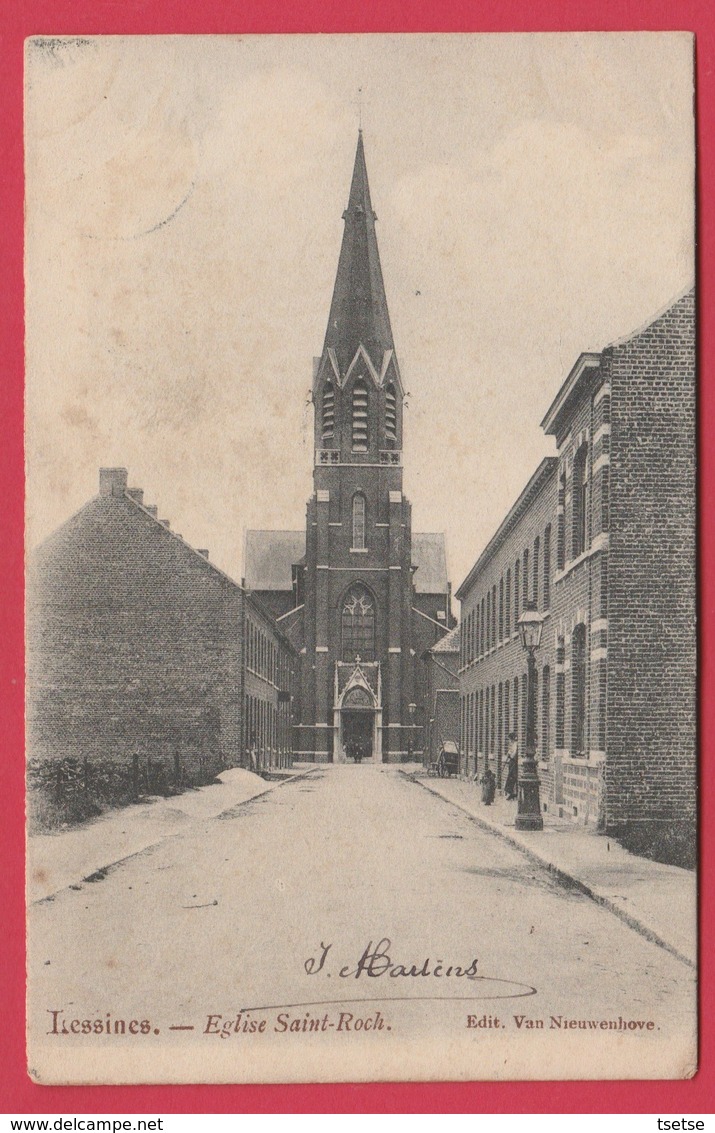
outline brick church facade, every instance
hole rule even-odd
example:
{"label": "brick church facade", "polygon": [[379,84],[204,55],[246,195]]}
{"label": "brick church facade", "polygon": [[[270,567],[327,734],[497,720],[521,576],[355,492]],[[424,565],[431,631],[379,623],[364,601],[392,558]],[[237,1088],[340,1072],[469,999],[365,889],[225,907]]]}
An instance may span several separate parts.
{"label": "brick church facade", "polygon": [[361,133],[357,148],[336,279],[322,354],[314,366],[314,491],[307,506],[305,531],[248,531],[246,540],[245,583],[272,611],[301,654],[300,717],[295,726],[295,757],[322,762],[342,762],[351,757],[398,762],[421,757],[427,708],[423,655],[452,625],[444,536],[412,533],[411,506],[403,491],[402,445],[404,391],[391,328],[381,268]]}

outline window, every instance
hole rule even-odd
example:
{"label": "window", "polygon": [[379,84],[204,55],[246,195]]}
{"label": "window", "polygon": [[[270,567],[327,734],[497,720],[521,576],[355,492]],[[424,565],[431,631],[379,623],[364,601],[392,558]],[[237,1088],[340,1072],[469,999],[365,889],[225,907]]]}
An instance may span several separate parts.
{"label": "window", "polygon": [[351,663],[358,656],[365,661],[373,661],[375,657],[375,612],[372,596],[363,584],[356,584],[350,588],[343,604],[342,615],[342,661]]}
{"label": "window", "polygon": [[491,628],[492,646],[495,647],[497,640],[497,589],[495,584],[492,588],[492,624]]}
{"label": "window", "polygon": [[385,434],[387,442],[395,442],[397,438],[397,403],[395,387],[391,382],[386,386],[385,397]]}
{"label": "window", "polygon": [[335,392],[332,384],[329,380],[324,387],[322,399],[322,437],[323,441],[331,440],[334,435],[335,405]]}
{"label": "window", "polygon": [[469,700],[469,733],[467,759],[474,752],[475,748],[474,706],[476,693],[471,693]]}
{"label": "window", "polygon": [[520,614],[521,608],[520,601],[521,597],[520,574],[520,560],[517,559],[514,565],[514,623],[516,629]]}
{"label": "window", "polygon": [[556,663],[556,707],[555,730],[555,745],[557,749],[563,749],[565,733],[565,675],[563,669],[565,656],[564,637],[558,637],[555,659]]}
{"label": "window", "polygon": [[610,523],[610,501],[609,497],[610,483],[610,478],[609,467],[605,466],[602,470],[601,477],[601,531],[608,531]]}
{"label": "window", "polygon": [[562,471],[559,477],[557,516],[557,570],[562,571],[565,566],[565,473]]}
{"label": "window", "polygon": [[500,580],[499,591],[499,614],[498,637],[500,643],[504,638],[504,580],[503,576]]}
{"label": "window", "polygon": [[352,550],[366,550],[366,545],[365,537],[366,503],[363,493],[357,493],[353,496],[352,505]]}
{"label": "window", "polygon": [[508,680],[504,683],[504,749],[508,748],[508,735],[511,730],[510,709],[510,684]]}
{"label": "window", "polygon": [[515,677],[513,683],[513,725],[512,730],[518,738],[519,734],[519,681],[518,677]]}
{"label": "window", "polygon": [[511,568],[509,568],[506,575],[505,598],[505,613],[504,617],[505,629],[505,635],[507,639],[510,637],[511,631]]}
{"label": "window", "polygon": [[550,581],[551,559],[551,524],[546,526],[544,533],[543,558],[543,608],[545,612],[550,609]]}
{"label": "window", "polygon": [[587,469],[587,447],[584,443],[579,449],[574,460],[572,495],[573,521],[572,557],[576,558],[587,549],[587,494],[588,490]]}
{"label": "window", "polygon": [[483,726],[484,714],[484,697],[483,690],[480,690],[478,694],[478,752],[483,752],[484,748],[484,730]]}
{"label": "window", "polygon": [[526,608],[529,600],[529,552],[528,548],[523,551],[523,571],[522,582],[523,600],[522,604],[523,608]]}
{"label": "window", "polygon": [[486,651],[488,652],[491,647],[491,625],[492,621],[491,616],[491,591],[488,591],[486,598]]}
{"label": "window", "polygon": [[572,734],[571,755],[575,757],[586,755],[586,626],[580,623],[574,629],[572,639]]}
{"label": "window", "polygon": [[533,570],[532,597],[538,608],[539,600],[539,579],[540,557],[540,539],[538,535],[534,540],[532,572]]}
{"label": "window", "polygon": [[368,452],[368,392],[366,383],[359,377],[353,386],[352,401],[352,449],[356,452]]}

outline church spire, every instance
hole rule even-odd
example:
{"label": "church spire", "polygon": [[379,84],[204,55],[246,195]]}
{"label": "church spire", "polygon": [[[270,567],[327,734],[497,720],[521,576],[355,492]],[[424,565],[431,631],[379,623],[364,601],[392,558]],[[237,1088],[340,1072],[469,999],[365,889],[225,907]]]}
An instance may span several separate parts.
{"label": "church spire", "polygon": [[345,226],[324,347],[334,349],[341,372],[345,373],[361,343],[379,371],[385,351],[394,348],[375,230],[376,215],[372,208],[365,159],[362,131],[360,129],[348,205],[343,215]]}

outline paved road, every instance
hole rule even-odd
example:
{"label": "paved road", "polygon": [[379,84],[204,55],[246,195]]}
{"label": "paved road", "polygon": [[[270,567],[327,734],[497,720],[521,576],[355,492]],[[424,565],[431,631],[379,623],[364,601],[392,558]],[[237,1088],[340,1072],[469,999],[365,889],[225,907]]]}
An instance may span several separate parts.
{"label": "paved road", "polygon": [[[149,1019],[151,1032],[120,1043],[114,1036],[51,1035],[30,1045],[41,1078],[95,1078],[134,1077],[139,1056],[149,1079],[208,1080],[212,1078],[352,1077],[401,1075],[392,1068],[396,1050],[407,1074],[432,1072],[454,1077],[496,1073],[495,1059],[505,1032],[515,1053],[531,1019],[545,1019],[546,1034],[528,1040],[563,1045],[554,1066],[587,1039],[580,1030],[551,1034],[550,1017],[651,1022],[650,1033],[614,1034],[603,1027],[572,1068],[574,1077],[598,1075],[608,1042],[621,1043],[625,1067],[637,1042],[642,1075],[647,1076],[657,1049],[687,1050],[692,1021],[693,976],[685,966],[578,893],[562,888],[515,850],[394,769],[365,765],[320,769],[210,821],[203,821],[108,873],[32,908],[30,916],[31,1032],[38,1036],[73,1019]],[[267,1022],[264,1037],[204,1035],[209,1015],[233,1021],[240,1009],[251,1009],[250,1020]],[[535,1076],[548,1075],[553,1048],[531,1046],[531,1053],[504,1060],[504,1073],[524,1073],[525,1058]],[[279,1014],[294,1022],[325,1018],[329,1033],[300,1040],[280,1029]],[[383,1034],[354,1036],[355,1019],[364,1018]],[[389,962],[429,974],[410,976],[383,972]],[[467,1026],[490,1015],[500,1020],[499,1030]],[[278,1064],[275,1043],[291,1041],[291,1052]],[[446,968],[467,970],[476,959],[478,980]],[[305,971],[318,963],[325,945],[330,948],[319,971]],[[194,1027],[193,1031],[169,1031],[170,1026]]]}

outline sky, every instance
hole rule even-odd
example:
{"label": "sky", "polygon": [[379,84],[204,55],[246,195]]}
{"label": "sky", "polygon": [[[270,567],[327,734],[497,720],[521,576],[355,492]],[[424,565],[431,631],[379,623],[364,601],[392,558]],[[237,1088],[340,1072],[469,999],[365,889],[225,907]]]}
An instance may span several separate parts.
{"label": "sky", "polygon": [[312,360],[323,348],[360,118],[395,347],[408,396],[404,425],[404,489],[413,506],[413,530],[446,533],[450,576],[456,589],[541,460],[555,449],[538,424],[581,351],[599,350],[644,324],[692,281],[694,273],[694,174],[692,40],[686,33],[562,34],[541,35],[117,37],[29,42],[26,61],[26,416],[28,545],[32,548],[97,493],[99,466],[127,466],[130,481],[193,546],[209,548],[212,561],[239,581],[245,528],[302,528],[312,484]]}

